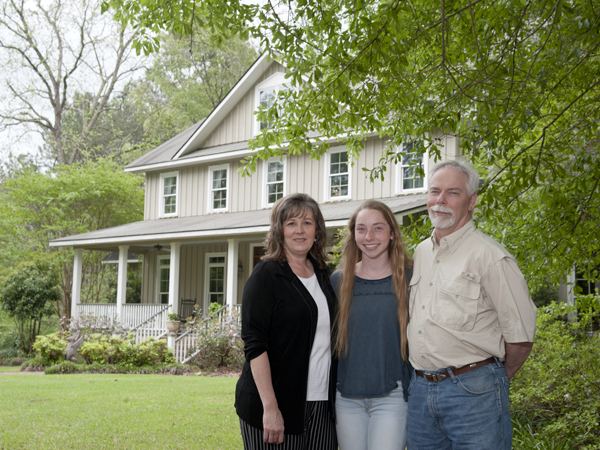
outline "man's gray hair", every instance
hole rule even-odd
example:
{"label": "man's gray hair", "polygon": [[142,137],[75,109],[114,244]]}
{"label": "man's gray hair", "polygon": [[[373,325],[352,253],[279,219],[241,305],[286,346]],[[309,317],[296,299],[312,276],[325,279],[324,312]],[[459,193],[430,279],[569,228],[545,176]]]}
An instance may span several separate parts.
{"label": "man's gray hair", "polygon": [[430,172],[430,178],[438,171],[444,168],[450,168],[456,171],[467,175],[468,179],[467,182],[467,186],[469,197],[476,193],[478,188],[479,182],[479,175],[475,168],[469,163],[465,161],[453,160],[447,160],[438,163],[434,165]]}

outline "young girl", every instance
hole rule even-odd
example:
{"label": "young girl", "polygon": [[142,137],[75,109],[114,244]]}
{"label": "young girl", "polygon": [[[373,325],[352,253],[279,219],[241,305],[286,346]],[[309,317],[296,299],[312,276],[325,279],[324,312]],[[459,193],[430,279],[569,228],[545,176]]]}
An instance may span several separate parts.
{"label": "young girl", "polygon": [[407,394],[411,371],[408,361],[408,348],[406,334],[408,319],[408,282],[412,273],[412,260],[405,254],[397,222],[390,208],[378,201],[367,201],[361,205],[351,218],[348,226],[349,234],[345,241],[342,252],[342,269],[332,274],[331,281],[339,300],[339,309],[336,321],[335,353],[339,358],[336,401],[337,433],[340,450],[404,450],[406,443]]}

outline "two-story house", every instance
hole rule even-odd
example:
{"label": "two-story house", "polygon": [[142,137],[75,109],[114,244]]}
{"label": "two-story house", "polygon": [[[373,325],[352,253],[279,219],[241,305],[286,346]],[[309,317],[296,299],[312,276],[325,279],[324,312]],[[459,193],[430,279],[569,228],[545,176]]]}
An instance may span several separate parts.
{"label": "two-story house", "polygon": [[[192,299],[206,312],[211,301],[232,307],[240,304],[243,286],[261,255],[263,241],[268,230],[272,204],[284,195],[297,192],[307,193],[320,203],[331,243],[335,232],[344,226],[358,205],[366,199],[378,199],[387,204],[402,222],[402,217],[414,212],[425,210],[427,177],[417,177],[408,163],[412,155],[408,146],[397,150],[409,153],[396,167],[388,168],[385,180],[370,181],[361,168],[377,166],[386,140],[376,136],[369,138],[358,160],[350,164],[347,150],[341,141],[332,141],[328,153],[316,161],[307,155],[292,155],[262,162],[251,177],[242,177],[238,170],[242,158],[250,154],[247,143],[269,124],[258,122],[255,113],[260,105],[270,101],[283,84],[285,68],[263,55],[253,65],[219,105],[207,118],[127,166],[125,171],[146,174],[144,221],[54,240],[52,246],[71,247],[75,249],[72,306],[72,316],[84,311],[105,315],[117,315],[121,321],[133,327],[153,317],[160,327],[167,310],[179,311],[180,299]],[[119,251],[118,291],[116,304],[86,305],[80,303],[82,250]],[[125,304],[127,253],[142,255],[143,273],[142,304]],[[455,158],[459,151],[455,138],[442,138],[443,158]],[[430,161],[422,161],[426,172]]]}

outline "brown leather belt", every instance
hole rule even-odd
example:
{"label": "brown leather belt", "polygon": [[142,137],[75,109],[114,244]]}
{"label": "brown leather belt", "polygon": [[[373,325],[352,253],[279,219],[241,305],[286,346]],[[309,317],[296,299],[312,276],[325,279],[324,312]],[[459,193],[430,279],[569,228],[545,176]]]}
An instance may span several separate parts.
{"label": "brown leather belt", "polygon": [[[479,362],[473,363],[457,369],[452,369],[453,374],[457,376],[478,368],[491,363],[495,361],[495,357],[491,357],[487,359]],[[448,371],[440,373],[432,373],[415,370],[416,375],[430,382],[438,382],[450,377],[450,373]]]}

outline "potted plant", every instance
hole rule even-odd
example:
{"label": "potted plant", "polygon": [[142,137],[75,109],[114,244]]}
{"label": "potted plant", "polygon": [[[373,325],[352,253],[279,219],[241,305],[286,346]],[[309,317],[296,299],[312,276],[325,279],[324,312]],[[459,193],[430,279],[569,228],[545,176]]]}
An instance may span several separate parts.
{"label": "potted plant", "polygon": [[168,312],[170,313],[167,313],[167,317],[166,326],[168,331],[172,333],[176,333],[178,331],[180,324],[180,319],[178,315],[172,312]]}

